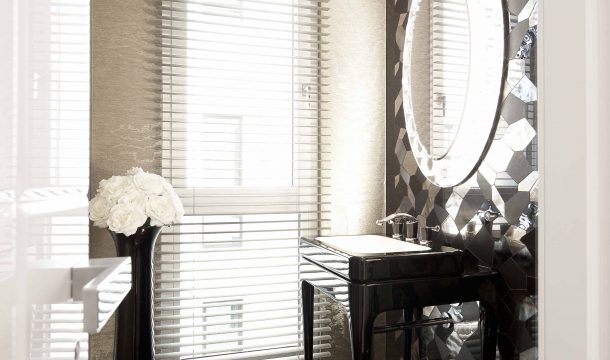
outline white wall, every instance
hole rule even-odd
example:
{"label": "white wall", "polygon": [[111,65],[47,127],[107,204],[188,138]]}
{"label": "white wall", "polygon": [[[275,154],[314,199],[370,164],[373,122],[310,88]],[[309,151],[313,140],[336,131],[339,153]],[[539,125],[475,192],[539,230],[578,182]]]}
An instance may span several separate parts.
{"label": "white wall", "polygon": [[587,220],[586,227],[589,232],[587,236],[587,333],[588,359],[610,359],[610,345],[608,341],[610,334],[610,326],[607,305],[610,300],[610,288],[608,278],[610,274],[610,262],[608,258],[610,248],[607,237],[607,216],[610,212],[610,190],[607,183],[610,178],[610,143],[608,139],[610,135],[610,41],[607,36],[610,32],[610,5],[607,0],[588,0],[586,4],[586,45],[587,53],[586,73],[587,149]]}

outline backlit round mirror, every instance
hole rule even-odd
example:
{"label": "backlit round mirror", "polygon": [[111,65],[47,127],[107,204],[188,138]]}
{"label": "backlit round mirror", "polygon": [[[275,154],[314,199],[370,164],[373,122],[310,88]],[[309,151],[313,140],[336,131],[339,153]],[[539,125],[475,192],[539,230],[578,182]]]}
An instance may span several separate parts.
{"label": "backlit round mirror", "polygon": [[497,110],[501,96],[505,64],[505,46],[506,24],[501,0],[412,0],[407,24],[403,56],[403,103],[407,134],[412,151],[423,174],[433,183],[441,187],[455,186],[468,179],[476,170],[484,156],[493,136],[498,118]]}

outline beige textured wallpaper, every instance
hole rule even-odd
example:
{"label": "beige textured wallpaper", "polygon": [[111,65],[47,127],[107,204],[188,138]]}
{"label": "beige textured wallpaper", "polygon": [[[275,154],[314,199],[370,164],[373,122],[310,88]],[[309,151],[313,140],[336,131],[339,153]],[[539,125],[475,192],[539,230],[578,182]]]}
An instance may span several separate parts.
{"label": "beige textured wallpaper", "polygon": [[323,74],[330,77],[326,80],[330,85],[326,90],[331,94],[326,108],[331,119],[331,171],[332,233],[338,234],[380,233],[383,229],[375,225],[375,220],[384,216],[385,202],[385,60],[386,53],[385,1],[355,0],[332,0],[326,5],[330,8],[327,46],[328,68]]}
{"label": "beige textured wallpaper", "polygon": [[[365,0],[331,0],[329,36],[329,69],[325,71],[330,85],[327,90],[332,94],[327,110],[331,118],[332,150],[332,232],[337,233],[379,233],[382,229],[374,225],[374,220],[384,215],[385,177],[385,2]],[[152,45],[155,36],[153,0],[91,0],[91,122],[91,189],[95,190],[100,180],[138,165],[150,171],[160,171],[160,149],[155,147],[160,134],[157,96],[158,80],[153,63],[157,49]],[[90,358],[94,360],[112,359],[114,326],[112,320],[101,334],[90,338]],[[114,244],[106,231],[91,227],[90,256],[95,257],[115,256]],[[344,336],[345,323],[337,321],[337,343],[337,348],[346,348]],[[336,354],[336,360],[349,359],[349,353]],[[338,308],[335,316],[342,317]]]}
{"label": "beige textured wallpaper", "polygon": [[[158,77],[151,62],[154,58],[155,50],[152,46],[155,35],[152,19],[154,15],[152,1],[142,0],[91,0],[91,172],[90,177],[91,191],[95,191],[100,180],[122,172],[134,166],[139,166],[151,171],[158,171],[160,167],[160,152],[155,147],[160,134],[157,105],[155,90],[158,86]],[[112,320],[100,335],[90,337],[90,359],[95,360],[103,360],[112,359],[114,344],[114,324]],[[91,227],[90,258],[116,256],[115,247],[107,231]]]}
{"label": "beige textured wallpaper", "polygon": [[[328,69],[323,72],[329,85],[325,90],[330,94],[325,109],[330,119],[331,135],[331,232],[338,235],[343,234],[381,233],[383,229],[375,225],[375,220],[385,216],[385,116],[386,86],[385,82],[386,46],[386,2],[366,0],[330,0],[328,36],[325,55],[328,59]],[[351,352],[346,313],[342,306],[331,306],[332,360],[351,360]],[[385,335],[376,335],[374,341],[374,359],[385,359]],[[378,322],[383,323],[386,316],[379,316]]]}

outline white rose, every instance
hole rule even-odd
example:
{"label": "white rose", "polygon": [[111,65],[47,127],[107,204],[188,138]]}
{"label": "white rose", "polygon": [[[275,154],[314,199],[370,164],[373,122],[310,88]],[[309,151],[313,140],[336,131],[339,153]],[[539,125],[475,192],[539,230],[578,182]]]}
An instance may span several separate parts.
{"label": "white rose", "polygon": [[151,220],[150,224],[153,226],[157,226],[170,225],[175,221],[176,217],[176,211],[172,202],[171,197],[164,195],[162,196],[151,196],[147,204],[146,214]]}
{"label": "white rose", "polygon": [[181,200],[175,191],[172,185],[164,179],[164,188],[165,192],[170,199],[174,208],[176,214],[175,218],[173,222],[176,223],[180,222],[185,213],[183,205]]}
{"label": "white rose", "polygon": [[182,203],[180,199],[177,194],[174,192],[170,194],[170,198],[174,207],[175,214],[174,223],[179,223],[184,215],[185,211]]}
{"label": "white rose", "polygon": [[107,199],[111,202],[115,202],[124,194],[132,190],[133,186],[132,182],[130,178],[126,176],[113,176],[106,180],[100,181],[99,186],[98,193]]}
{"label": "white rose", "polygon": [[133,183],[136,188],[141,191],[149,195],[161,195],[163,192],[163,184],[165,181],[161,176],[154,174],[142,171],[137,173],[133,175]]}
{"label": "white rose", "polygon": [[134,188],[131,191],[127,192],[120,197],[117,202],[121,204],[128,204],[135,207],[139,208],[142,212],[145,211],[146,205],[148,198],[146,194]]}
{"label": "white rose", "polygon": [[96,195],[89,203],[89,217],[94,223],[94,225],[99,227],[104,228],[108,227],[107,222],[113,204],[109,200],[102,196]]}
{"label": "white rose", "polygon": [[129,204],[122,203],[116,205],[112,208],[107,222],[110,230],[118,233],[122,233],[129,236],[135,233],[139,227],[143,225],[146,222],[147,218],[146,214],[139,208]]}
{"label": "white rose", "polygon": [[142,168],[138,167],[133,167],[125,173],[127,174],[125,175],[131,176],[135,175],[139,173],[144,172]]}

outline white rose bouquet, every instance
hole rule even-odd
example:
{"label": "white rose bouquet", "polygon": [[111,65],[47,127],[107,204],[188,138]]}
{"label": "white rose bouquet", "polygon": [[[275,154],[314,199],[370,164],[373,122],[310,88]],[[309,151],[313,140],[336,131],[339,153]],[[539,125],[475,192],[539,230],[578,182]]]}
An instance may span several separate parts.
{"label": "white rose bouquet", "polygon": [[144,225],[149,221],[150,226],[162,226],[169,225],[179,222],[184,214],[184,208],[178,196],[170,183],[161,176],[143,171],[141,168],[134,167],[123,176],[113,176],[100,182],[96,196],[89,202],[89,217],[96,226],[129,236],[135,233],[139,227]]}

